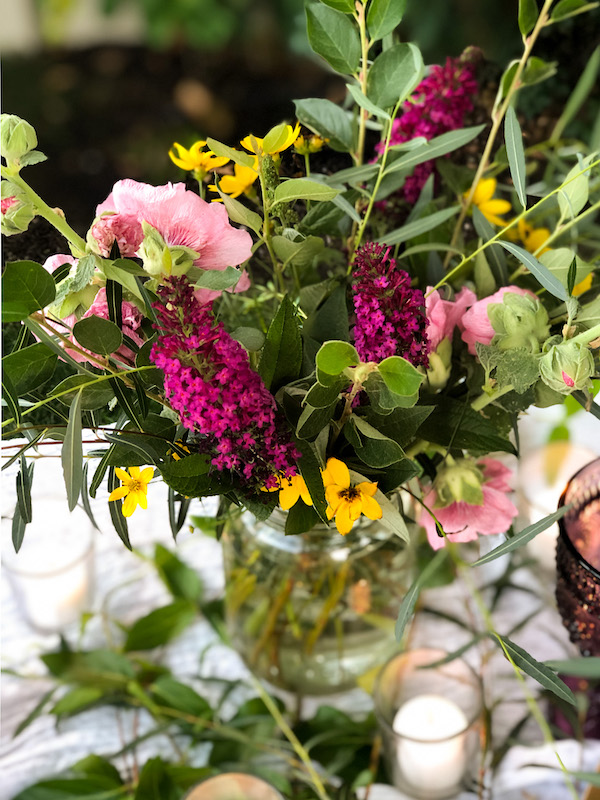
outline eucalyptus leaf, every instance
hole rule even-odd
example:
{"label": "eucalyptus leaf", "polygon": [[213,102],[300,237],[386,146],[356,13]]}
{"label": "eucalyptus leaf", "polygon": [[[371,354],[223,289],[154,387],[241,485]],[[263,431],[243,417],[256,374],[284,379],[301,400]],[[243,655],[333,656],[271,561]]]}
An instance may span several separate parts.
{"label": "eucalyptus leaf", "polygon": [[39,264],[29,261],[19,261],[6,264],[2,278],[2,322],[13,322],[23,320],[32,313],[51,304],[56,296],[56,288],[53,276]]}
{"label": "eucalyptus leaf", "polygon": [[81,320],[74,325],[73,330],[73,334],[78,343],[83,347],[99,355],[108,355],[114,353],[121,347],[123,340],[123,336],[121,331],[117,325],[109,320],[95,315],[92,315]]}
{"label": "eucalyptus leaf", "polygon": [[21,396],[37,388],[52,377],[57,363],[57,355],[50,350],[45,344],[39,342],[8,354],[2,360],[2,366],[4,373],[11,380],[17,395]]}

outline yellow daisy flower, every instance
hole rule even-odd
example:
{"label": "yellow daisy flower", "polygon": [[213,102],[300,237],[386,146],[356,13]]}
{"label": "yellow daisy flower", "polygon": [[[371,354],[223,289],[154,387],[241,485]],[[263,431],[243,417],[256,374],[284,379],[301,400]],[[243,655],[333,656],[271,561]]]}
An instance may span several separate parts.
{"label": "yellow daisy flower", "polygon": [[279,504],[283,510],[289,510],[301,498],[306,505],[313,505],[312,499],[305,482],[304,478],[300,475],[296,475],[290,478],[282,478],[279,496]]}
{"label": "yellow daisy flower", "polygon": [[[219,183],[219,187],[222,192],[234,198],[242,194],[250,194],[254,183],[258,177],[258,172],[253,168],[240,165],[236,163],[234,166],[234,175],[223,175]],[[209,186],[210,189],[216,192],[218,188],[214,184]]]}
{"label": "yellow daisy flower", "polygon": [[[499,216],[506,213],[511,210],[511,205],[508,201],[493,198],[498,181],[494,178],[487,178],[479,181],[475,189],[472,199],[472,204],[476,206],[486,219],[493,224],[502,227],[506,225],[506,221]],[[468,191],[463,197],[468,197]]]}
{"label": "yellow daisy flower", "polygon": [[129,468],[129,473],[125,470],[118,468],[115,469],[115,473],[122,483],[122,486],[113,490],[109,496],[109,501],[119,500],[125,498],[122,508],[123,516],[128,517],[132,515],[138,505],[146,510],[147,506],[147,486],[154,475],[154,468],[148,467],[143,470],[135,466]]}
{"label": "yellow daisy flower", "polygon": [[551,234],[550,230],[546,228],[535,228],[524,219],[520,219],[517,224],[517,228],[511,228],[507,233],[506,237],[512,241],[521,241],[525,249],[530,253],[540,255],[552,248],[544,248],[540,250]]}
{"label": "yellow daisy flower", "polygon": [[335,519],[337,529],[340,534],[345,535],[350,532],[357,519],[363,514],[370,519],[374,520],[382,518],[382,510],[379,504],[374,498],[377,488],[377,483],[363,482],[351,487],[350,474],[348,468],[343,462],[335,458],[330,458],[327,462],[326,469],[322,471],[326,499],[328,503],[327,514],[328,519]]}
{"label": "yellow daisy flower", "polygon": [[[268,151],[268,155],[275,155],[290,147],[298,138],[300,130],[300,123],[297,123],[293,129],[291,125],[286,125],[286,137],[278,146],[273,148]],[[257,143],[257,149],[266,154],[263,148],[263,139],[255,136],[248,135],[240,142],[243,147],[253,154],[258,155],[255,151],[252,139]]]}
{"label": "yellow daisy flower", "polygon": [[315,153],[321,150],[328,140],[316,135],[312,135],[307,138],[301,135],[297,137],[297,138],[294,144],[294,151],[301,155],[306,155]]}
{"label": "yellow daisy flower", "polygon": [[188,149],[175,142],[169,152],[169,156],[174,163],[183,170],[195,172],[198,180],[202,180],[207,173],[216,169],[228,163],[229,158],[216,156],[211,150],[204,150],[207,142],[203,140],[199,140]]}

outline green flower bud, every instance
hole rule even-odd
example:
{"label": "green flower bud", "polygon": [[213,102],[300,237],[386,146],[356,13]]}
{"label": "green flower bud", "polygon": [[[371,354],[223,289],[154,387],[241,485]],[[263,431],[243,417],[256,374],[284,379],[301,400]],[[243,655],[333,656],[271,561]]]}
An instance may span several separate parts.
{"label": "green flower bud", "polygon": [[500,350],[508,350],[518,348],[522,348],[534,354],[539,352],[541,345],[547,338],[549,334],[549,325],[548,314],[538,298],[509,292],[504,295],[502,303],[492,303],[488,306],[487,314],[496,333],[491,344],[498,346]]}
{"label": "green flower bud", "polygon": [[434,391],[441,389],[446,385],[450,375],[452,366],[451,360],[452,354],[452,344],[448,338],[444,338],[439,344],[436,351],[429,353],[429,367],[427,371],[427,379],[430,389]]}
{"label": "green flower bud", "polygon": [[436,476],[433,486],[436,492],[437,498],[435,508],[443,508],[455,502],[463,502],[473,505],[483,505],[484,501],[482,487],[484,475],[482,471],[472,459],[460,459],[456,461],[449,455],[445,464]]}
{"label": "green flower bud", "polygon": [[594,373],[594,358],[591,352],[586,346],[574,341],[566,341],[559,344],[554,344],[550,346],[540,360],[540,372],[542,380],[551,389],[564,395],[587,388]]}
{"label": "green flower bud", "polygon": [[200,257],[199,253],[192,249],[184,246],[168,246],[159,232],[146,222],[142,222],[142,227],[144,234],[144,240],[139,250],[139,254],[143,262],[143,268],[152,276],[157,278],[163,275],[169,275],[180,276],[186,274],[194,265],[194,261]]}
{"label": "green flower bud", "polygon": [[0,226],[2,234],[9,236],[21,233],[27,230],[32,220],[35,216],[35,209],[28,199],[25,193],[17,186],[10,181],[4,180],[0,183],[1,201]]}
{"label": "green flower bud", "polygon": [[37,144],[37,136],[33,127],[27,122],[16,115],[2,114],[0,117],[0,137],[2,154],[9,166],[20,161],[20,159],[35,148]]}

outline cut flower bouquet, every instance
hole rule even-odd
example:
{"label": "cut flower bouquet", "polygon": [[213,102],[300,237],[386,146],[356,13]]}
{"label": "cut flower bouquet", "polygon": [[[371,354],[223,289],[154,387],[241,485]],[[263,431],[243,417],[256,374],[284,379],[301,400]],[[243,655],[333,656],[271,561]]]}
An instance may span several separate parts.
{"label": "cut flower bouquet", "polygon": [[[295,101],[297,120],[246,137],[237,148],[211,139],[172,146],[171,158],[185,173],[185,182],[156,187],[125,179],[100,203],[85,240],[24,181],[22,170],[42,160],[33,126],[13,115],[2,116],[2,230],[7,236],[25,231],[36,214],[48,219],[66,239],[65,251],[40,264],[28,261],[8,263],[3,276],[3,320],[20,325],[15,348],[4,356],[4,436],[28,439],[11,458],[21,460],[12,540],[18,549],[31,516],[29,451],[49,439],[63,438],[62,463],[70,509],[107,482],[113,524],[128,547],[127,517],[146,503],[153,476],[167,483],[174,533],[183,525],[191,498],[219,496],[219,522],[231,508],[245,508],[264,521],[278,505],[286,511],[285,533],[301,534],[319,525],[331,525],[331,536],[347,535],[362,516],[378,521],[403,540],[410,539],[407,519],[423,525],[433,548],[491,533],[508,533],[517,511],[509,496],[509,471],[493,453],[517,453],[517,416],[529,407],[561,403],[569,395],[590,410],[600,342],[598,244],[592,218],[597,209],[599,152],[561,135],[575,111],[567,107],[548,143],[525,142],[516,111],[522,89],[552,77],[557,67],[531,54],[541,30],[586,10],[570,0],[519,3],[523,54],[505,69],[485,123],[472,125],[480,54],[474,49],[427,69],[417,46],[393,40],[405,3],[324,0],[307,7],[309,39],[314,50],[347,79],[347,98],[341,107],[320,97]],[[27,416],[47,405],[65,424],[30,425]],[[98,449],[82,457],[81,426],[97,431]],[[578,101],[589,92],[597,69],[597,51],[579,85]],[[72,366],[72,374],[56,383],[53,376],[58,358]],[[101,408],[110,422],[96,423]],[[88,477],[88,460],[99,459]]]}

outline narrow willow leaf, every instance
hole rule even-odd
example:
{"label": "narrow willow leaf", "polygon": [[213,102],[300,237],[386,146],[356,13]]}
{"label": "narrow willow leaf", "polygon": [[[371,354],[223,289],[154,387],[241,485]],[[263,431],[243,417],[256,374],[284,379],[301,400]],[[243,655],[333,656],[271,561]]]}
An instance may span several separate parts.
{"label": "narrow willow leaf", "polygon": [[566,288],[540,261],[527,251],[521,247],[511,242],[500,240],[499,244],[519,259],[523,265],[527,267],[541,285],[553,295],[559,299],[566,302],[568,295]]}
{"label": "narrow willow leaf", "polygon": [[424,218],[415,221],[387,234],[377,241],[385,244],[392,245],[404,242],[420,235],[434,229],[455,215],[460,211],[460,206],[457,205],[434,213]]}
{"label": "narrow willow leaf", "polygon": [[509,639],[496,633],[490,635],[499,642],[502,648],[510,657],[514,663],[518,667],[544,687],[569,704],[576,706],[577,702],[573,693],[562,680],[560,680],[550,668],[539,662],[528,653]]}
{"label": "narrow willow leaf", "polygon": [[23,542],[26,525],[26,523],[21,516],[18,503],[17,503],[14,511],[11,529],[12,541],[16,553],[18,553]]}
{"label": "narrow willow leaf", "polygon": [[19,404],[19,398],[14,386],[7,373],[3,369],[2,374],[2,396],[6,403],[9,409],[13,419],[16,425],[19,425],[21,418]]}
{"label": "narrow willow leaf", "polygon": [[89,463],[87,460],[83,465],[81,498],[83,507],[91,523],[96,530],[99,530],[92,511],[89,499],[88,478],[88,473]]}
{"label": "narrow willow leaf", "polygon": [[526,195],[526,171],[525,156],[521,131],[515,111],[513,107],[509,106],[506,113],[505,122],[505,142],[511,175],[515,189],[524,210],[527,202]]}
{"label": "narrow willow leaf", "polygon": [[109,382],[114,392],[116,398],[120,407],[127,417],[129,419],[136,424],[139,429],[143,431],[143,427],[140,416],[135,406],[129,389],[125,388],[119,378],[110,378]]}
{"label": "narrow willow leaf", "polygon": [[55,686],[45,693],[34,707],[18,725],[13,733],[12,738],[16,738],[21,733],[42,713],[45,706],[59,687]]}
{"label": "narrow willow leaf", "polygon": [[432,139],[427,143],[411,151],[406,155],[392,162],[385,170],[385,174],[400,170],[408,172],[421,163],[440,157],[469,143],[481,133],[486,125],[479,125],[444,133]]}
{"label": "narrow willow leaf", "polygon": [[[108,502],[111,520],[116,531],[119,537],[128,549],[132,551],[132,548],[129,537],[127,521],[122,512],[122,507],[123,501],[119,499]],[[120,486],[120,482],[115,473],[115,469],[110,466],[108,474],[108,489],[109,493]]]}
{"label": "narrow willow leaf", "polygon": [[49,429],[45,428],[37,433],[33,438],[24,445],[14,454],[2,464],[0,471],[7,469],[9,467],[30,449],[36,445],[45,436]]}
{"label": "narrow willow leaf", "polygon": [[536,535],[548,528],[563,516],[572,507],[569,505],[562,507],[557,511],[532,524],[510,538],[478,560],[470,564],[471,567],[476,567],[494,560],[522,546],[533,539]]}
{"label": "narrow willow leaf", "polygon": [[117,445],[112,444],[105,452],[100,461],[95,471],[89,490],[89,495],[95,499],[97,490],[103,480],[109,465],[110,460],[113,455]]}
{"label": "narrow willow leaf", "polygon": [[106,294],[109,316],[109,320],[115,324],[119,330],[122,330],[122,285],[115,280],[108,279],[106,285]]}
{"label": "narrow willow leaf", "polygon": [[555,125],[550,138],[550,142],[557,142],[561,137],[565,129],[575,117],[590,93],[594,87],[600,67],[600,45],[594,51],[588,60],[584,69],[560,116]]}
{"label": "narrow willow leaf", "polygon": [[402,601],[395,627],[395,634],[397,642],[401,640],[406,626],[412,616],[421,588],[435,573],[441,567],[448,556],[447,549],[440,549],[431,560],[413,583]]}
{"label": "narrow willow leaf", "polygon": [[[497,286],[507,285],[509,281],[508,271],[506,257],[501,247],[497,244],[492,244],[486,248],[485,253],[495,281]],[[492,225],[484,216],[476,206],[472,206],[472,217],[476,232],[485,243],[495,236],[496,231]]]}
{"label": "narrow willow leaf", "polygon": [[587,656],[583,657],[561,660],[551,660],[544,662],[546,666],[558,673],[594,680],[600,679],[600,657]]}
{"label": "narrow willow leaf", "polygon": [[523,37],[526,37],[531,31],[533,29],[538,18],[539,13],[536,0],[519,0],[518,15],[518,23],[520,31]]}
{"label": "narrow willow leaf", "polygon": [[327,183],[341,187],[345,184],[351,185],[360,184],[365,182],[376,176],[380,170],[380,164],[365,164],[357,167],[352,167],[338,171],[326,177]]}
{"label": "narrow willow leaf", "polygon": [[21,517],[26,524],[32,522],[32,508],[31,493],[32,477],[34,465],[33,461],[28,465],[24,455],[22,455],[20,461],[20,470],[18,474],[16,480],[17,500]]}
{"label": "narrow willow leaf", "polygon": [[211,151],[216,155],[229,158],[236,163],[242,166],[249,167],[254,167],[255,157],[249,153],[241,150],[237,150],[227,146],[216,140],[209,137],[207,140],[207,144]]}
{"label": "narrow willow leaf", "polygon": [[69,509],[71,511],[75,508],[81,492],[82,482],[82,465],[83,459],[82,436],[81,403],[82,390],[80,390],[70,407],[69,419],[61,452],[61,459]]}

